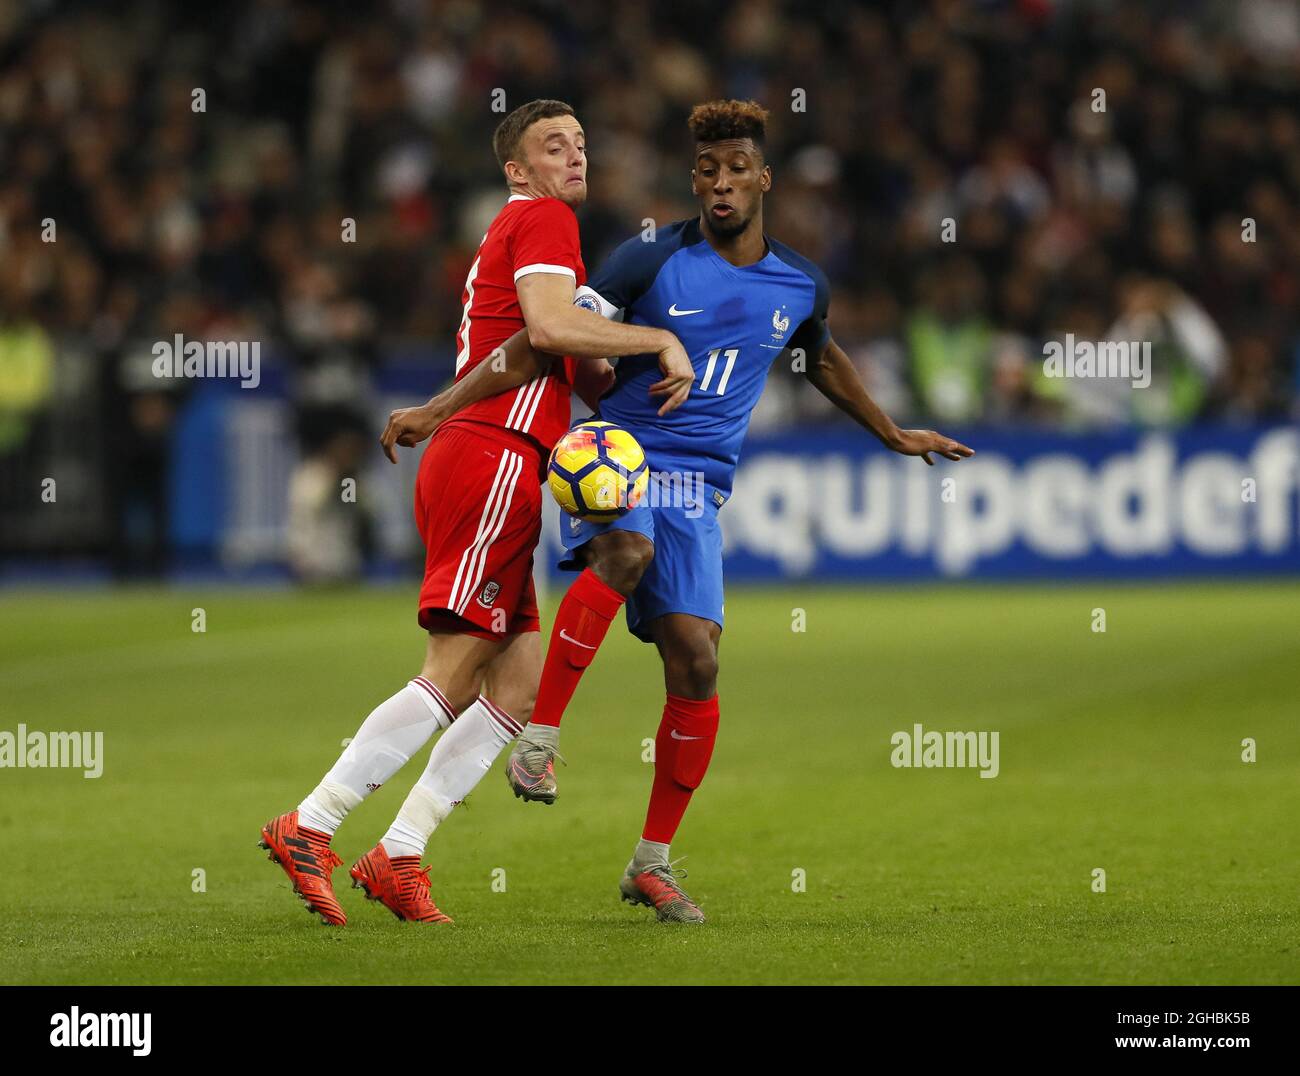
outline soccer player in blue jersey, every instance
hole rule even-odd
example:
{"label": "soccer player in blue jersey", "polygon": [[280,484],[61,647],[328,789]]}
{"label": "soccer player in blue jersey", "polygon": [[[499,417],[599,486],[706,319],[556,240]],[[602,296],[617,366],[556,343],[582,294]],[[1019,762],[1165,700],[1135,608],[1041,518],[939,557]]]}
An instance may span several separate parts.
{"label": "soccer player in blue jersey", "polygon": [[[667,700],[655,745],[655,772],[645,828],[619,886],[623,899],[651,906],[662,921],[703,922],[703,913],[682,888],[668,858],[670,842],[710,762],[718,725],[718,646],[723,624],[722,538],[717,514],[730,495],[741,443],[774,359],[790,350],[799,358],[812,385],[894,451],[932,463],[932,454],[954,461],[974,454],[970,448],[931,430],[901,430],[872,400],[827,326],[829,288],[823,273],[808,260],[763,232],[763,198],[773,181],[763,150],[767,112],[754,102],[716,101],[696,106],[688,121],[696,145],[692,179],[700,216],[656,230],[653,243],[634,237],[620,246],[573,300],[607,316],[674,331],[692,360],[697,380],[684,404],[664,415],[649,391],[662,379],[655,355],[622,356],[599,403],[598,417],[625,427],[641,442],[653,473],[675,477],[615,522],[597,524],[563,516],[564,567],[581,571],[557,611],[534,711],[510,758],[506,775],[517,796],[549,803],[557,797],[554,767],[561,716],[619,609],[626,603],[629,630],[656,645],[664,665]],[[429,408],[443,417],[487,394],[505,391],[542,372],[551,360],[528,347],[522,332],[505,346],[507,361],[477,370],[411,418],[415,435],[404,436],[401,419],[390,438],[413,444],[430,424]]]}

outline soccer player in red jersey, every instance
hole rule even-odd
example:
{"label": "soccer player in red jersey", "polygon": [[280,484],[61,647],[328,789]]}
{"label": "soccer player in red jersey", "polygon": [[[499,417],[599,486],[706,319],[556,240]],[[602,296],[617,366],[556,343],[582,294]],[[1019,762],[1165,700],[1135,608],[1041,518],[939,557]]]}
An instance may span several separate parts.
{"label": "soccer player in red jersey", "polygon": [[421,673],[370,713],[333,767],[297,808],[266,823],[260,841],[289,877],[296,893],[329,925],[347,922],[332,887],[331,871],[342,864],[329,842],[345,816],[396,772],[441,729],[428,763],[387,833],[350,871],[354,885],[407,921],[448,922],[429,896],[430,876],[419,864],[430,835],[478,781],[531,715],[541,665],[538,613],[532,578],[532,560],[541,525],[540,486],[552,445],[569,426],[571,390],[593,403],[613,376],[604,355],[647,352],[658,356],[664,377],[650,389],[668,411],[684,400],[695,374],[676,336],[667,330],[616,323],[573,305],[575,291],[586,279],[574,210],[587,196],[585,137],[570,105],[538,99],[508,114],[494,133],[493,147],[512,193],[485,235],[466,278],[455,371],[458,381],[496,353],[505,340],[524,329],[534,350],[547,356],[532,380],[461,410],[447,422],[427,404],[394,412],[381,441],[391,460],[395,444],[415,445],[438,429],[422,456],[415,492],[415,516],[427,553],[417,618],[429,637]]}

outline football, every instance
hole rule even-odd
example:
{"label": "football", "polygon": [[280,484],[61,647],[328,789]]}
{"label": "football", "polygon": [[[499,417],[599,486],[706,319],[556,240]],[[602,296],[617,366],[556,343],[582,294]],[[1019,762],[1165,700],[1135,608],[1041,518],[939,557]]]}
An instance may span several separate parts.
{"label": "football", "polygon": [[617,518],[638,504],[645,493],[649,480],[648,464],[641,446],[628,431],[610,422],[591,420],[575,425],[557,443],[551,455],[548,467],[548,481],[553,496],[565,511],[581,519],[594,522],[607,522]]}

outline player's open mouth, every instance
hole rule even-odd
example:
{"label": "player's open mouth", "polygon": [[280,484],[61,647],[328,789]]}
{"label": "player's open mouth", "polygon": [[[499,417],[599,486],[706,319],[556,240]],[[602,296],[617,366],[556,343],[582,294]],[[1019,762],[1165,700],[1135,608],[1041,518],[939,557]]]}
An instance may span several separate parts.
{"label": "player's open mouth", "polygon": [[734,211],[733,207],[726,203],[718,203],[711,208],[711,213],[716,217],[726,217],[731,215]]}

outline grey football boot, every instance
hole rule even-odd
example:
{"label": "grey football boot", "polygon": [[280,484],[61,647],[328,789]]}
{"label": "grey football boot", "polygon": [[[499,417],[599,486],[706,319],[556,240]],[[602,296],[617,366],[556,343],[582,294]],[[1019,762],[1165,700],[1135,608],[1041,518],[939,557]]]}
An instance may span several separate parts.
{"label": "grey football boot", "polygon": [[630,903],[645,905],[654,909],[659,922],[694,923],[705,923],[704,913],[694,901],[682,888],[677,879],[687,877],[686,870],[676,870],[669,863],[655,863],[639,866],[634,863],[629,865],[619,885],[621,899]]}
{"label": "grey football boot", "polygon": [[517,798],[551,804],[557,799],[558,791],[554,770],[554,758],[564,761],[557,748],[559,730],[550,726],[535,726],[530,723],[525,728],[514,745],[506,766],[506,779]]}

